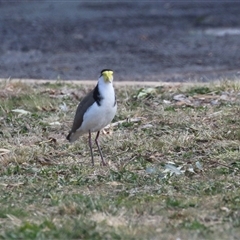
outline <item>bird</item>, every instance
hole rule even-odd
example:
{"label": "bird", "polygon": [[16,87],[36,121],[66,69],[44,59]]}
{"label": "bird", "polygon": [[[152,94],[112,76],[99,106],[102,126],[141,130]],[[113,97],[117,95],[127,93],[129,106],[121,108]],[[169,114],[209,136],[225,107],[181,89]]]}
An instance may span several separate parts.
{"label": "bird", "polygon": [[100,134],[100,130],[109,124],[113,119],[116,113],[117,109],[117,103],[114,89],[113,84],[113,70],[109,69],[103,69],[100,74],[97,84],[94,89],[87,94],[80,102],[76,110],[75,116],[73,122],[72,127],[69,133],[66,138],[69,142],[73,142],[77,140],[81,135],[88,133],[88,142],[91,154],[92,166],[94,166],[94,160],[92,148],[92,132],[97,132],[95,139],[95,142],[98,148],[102,163],[105,167],[107,165],[103,157],[101,149],[99,145],[98,140]]}

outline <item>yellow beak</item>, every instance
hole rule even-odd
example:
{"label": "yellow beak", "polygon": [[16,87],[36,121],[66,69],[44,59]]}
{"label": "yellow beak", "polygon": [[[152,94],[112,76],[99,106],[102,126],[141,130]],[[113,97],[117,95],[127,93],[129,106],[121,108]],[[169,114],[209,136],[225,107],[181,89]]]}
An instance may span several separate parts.
{"label": "yellow beak", "polygon": [[113,71],[106,71],[102,73],[103,76],[105,81],[108,82],[112,82],[113,78]]}

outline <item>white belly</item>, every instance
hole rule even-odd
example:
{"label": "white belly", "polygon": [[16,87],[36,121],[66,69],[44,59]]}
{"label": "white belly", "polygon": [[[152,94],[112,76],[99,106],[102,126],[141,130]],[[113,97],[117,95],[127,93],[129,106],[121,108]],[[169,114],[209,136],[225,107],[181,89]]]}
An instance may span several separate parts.
{"label": "white belly", "polygon": [[113,119],[116,113],[117,107],[115,104],[114,108],[112,102],[111,105],[105,102],[103,102],[101,106],[98,106],[97,103],[94,103],[90,108],[84,115],[83,120],[83,122],[81,126],[77,131],[82,131],[80,132],[85,133],[89,131],[94,132],[99,131],[110,123]]}

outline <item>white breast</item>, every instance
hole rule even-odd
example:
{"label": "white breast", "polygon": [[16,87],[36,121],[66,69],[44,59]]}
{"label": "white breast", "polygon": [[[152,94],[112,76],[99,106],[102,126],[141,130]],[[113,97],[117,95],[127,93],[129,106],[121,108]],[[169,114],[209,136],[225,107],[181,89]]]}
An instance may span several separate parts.
{"label": "white breast", "polygon": [[85,133],[89,131],[89,130],[93,132],[98,131],[99,131],[107,125],[112,121],[116,113],[117,108],[117,104],[116,103],[114,107],[115,100],[115,96],[114,89],[112,83],[105,83],[103,80],[102,82],[100,77],[98,84],[100,93],[103,98],[101,101],[101,105],[99,107],[96,102],[88,109],[84,115],[83,120],[83,122],[81,126],[78,130],[79,130],[83,133]]}

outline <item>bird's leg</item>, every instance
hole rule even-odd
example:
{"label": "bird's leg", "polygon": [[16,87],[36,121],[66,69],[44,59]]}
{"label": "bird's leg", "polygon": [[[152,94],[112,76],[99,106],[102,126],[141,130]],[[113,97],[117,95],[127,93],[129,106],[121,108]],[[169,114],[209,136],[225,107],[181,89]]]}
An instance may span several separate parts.
{"label": "bird's leg", "polygon": [[107,165],[105,161],[104,160],[102,152],[100,147],[98,143],[98,139],[100,132],[101,131],[98,131],[96,136],[95,141],[99,151],[101,157],[102,163],[105,167]]}
{"label": "bird's leg", "polygon": [[89,129],[89,145],[91,154],[92,162],[92,166],[94,166],[94,161],[92,147],[91,135],[91,131]]}

